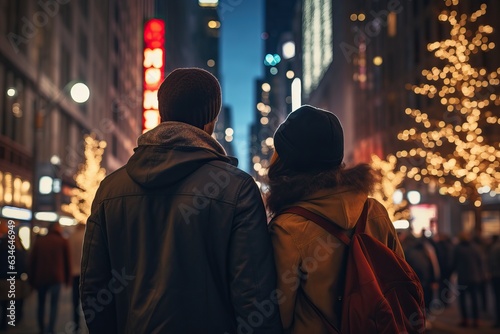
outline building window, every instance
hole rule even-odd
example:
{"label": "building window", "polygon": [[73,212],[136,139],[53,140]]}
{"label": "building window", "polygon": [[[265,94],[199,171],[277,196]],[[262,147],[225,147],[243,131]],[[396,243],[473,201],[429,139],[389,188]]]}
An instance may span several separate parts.
{"label": "building window", "polygon": [[69,151],[69,147],[68,146],[70,142],[70,122],[71,124],[69,117],[64,113],[60,113],[60,143],[59,152],[65,154]]}
{"label": "building window", "polygon": [[[5,136],[10,137],[10,132],[12,128],[11,122],[13,121],[12,113],[8,112],[10,111],[15,100],[15,96],[8,96],[5,101],[5,105],[2,105],[2,111],[0,114],[1,118],[0,121],[0,133]],[[11,72],[4,76],[3,77],[4,84],[3,87],[8,87],[13,86],[13,78]]]}
{"label": "building window", "polygon": [[111,145],[112,155],[115,157],[119,156],[118,155],[118,142],[117,138],[115,134],[113,134],[112,137],[112,141]]}
{"label": "building window", "polygon": [[16,53],[20,51],[21,52],[26,53],[28,43],[23,43],[23,34],[21,30],[25,24],[20,18],[26,15],[25,6],[19,1],[5,1],[6,5],[2,5],[3,20],[2,25],[5,30],[6,31],[2,31],[2,35],[6,35],[9,40],[10,44],[13,46]]}
{"label": "building window", "polygon": [[72,18],[72,14],[71,1],[66,4],[60,5],[60,8],[61,18],[64,25],[71,33],[72,30],[72,24],[73,20]]}
{"label": "building window", "polygon": [[420,61],[420,41],[419,30],[415,30],[414,33],[414,61],[417,65]]}
{"label": "building window", "polygon": [[115,124],[117,124],[119,120],[120,112],[119,104],[115,101],[113,103],[112,113],[112,117]]}
{"label": "building window", "polygon": [[446,32],[445,29],[445,23],[443,22],[438,22],[437,27],[438,36],[437,39],[444,39],[445,37]]}
{"label": "building window", "polygon": [[88,59],[88,47],[87,34],[82,31],[80,33],[79,39],[79,43],[80,53],[83,59],[86,60]]}
{"label": "building window", "polygon": [[119,54],[119,41],[117,37],[115,36],[114,35],[113,40],[114,50],[117,55]]}
{"label": "building window", "polygon": [[419,15],[420,6],[420,2],[418,1],[414,1],[413,3],[413,7],[414,17],[418,17]]}
{"label": "building window", "polygon": [[114,9],[114,15],[115,21],[119,26],[121,16],[119,4],[118,0],[115,4]]}
{"label": "building window", "polygon": [[88,9],[89,3],[89,1],[87,0],[79,0],[80,7],[80,11],[83,17],[87,18],[88,17],[89,7]]}
{"label": "building window", "polygon": [[70,81],[71,69],[71,55],[70,53],[64,45],[61,45],[60,64],[60,88],[64,88],[66,84]]}
{"label": "building window", "polygon": [[431,33],[432,25],[433,25],[429,17],[426,17],[424,26],[425,36],[425,41],[426,43],[430,43],[431,41]]}
{"label": "building window", "polygon": [[387,18],[388,28],[388,36],[391,37],[395,37],[397,33],[397,14],[394,12],[390,12]]}
{"label": "building window", "polygon": [[119,75],[118,70],[116,66],[113,66],[112,79],[113,77],[113,84],[116,89],[118,89],[119,83]]}

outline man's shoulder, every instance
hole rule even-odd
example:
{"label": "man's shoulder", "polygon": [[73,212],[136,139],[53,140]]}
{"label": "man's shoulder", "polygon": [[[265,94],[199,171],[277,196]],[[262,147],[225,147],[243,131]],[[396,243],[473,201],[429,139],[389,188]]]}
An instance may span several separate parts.
{"label": "man's shoulder", "polygon": [[224,175],[232,181],[241,182],[245,182],[253,179],[253,177],[244,171],[233,165],[227,162],[220,160],[209,161],[205,166],[207,168],[220,175]]}
{"label": "man's shoulder", "polygon": [[125,168],[127,166],[125,165],[107,175],[101,182],[101,186],[107,185],[117,181],[119,182],[121,180],[126,176],[128,176],[128,175]]}
{"label": "man's shoulder", "polygon": [[106,176],[101,182],[95,196],[99,201],[115,197],[119,197],[125,193],[123,189],[125,188],[128,192],[133,192],[131,188],[136,188],[135,184],[130,177],[127,172],[124,165]]}
{"label": "man's shoulder", "polygon": [[255,181],[252,176],[241,170],[235,166],[223,161],[216,160],[208,162],[201,167],[186,180],[182,186],[183,191],[189,191],[195,189],[205,196],[216,200],[234,204],[238,203],[238,199],[243,193],[248,194],[248,191],[258,193],[258,188]]}

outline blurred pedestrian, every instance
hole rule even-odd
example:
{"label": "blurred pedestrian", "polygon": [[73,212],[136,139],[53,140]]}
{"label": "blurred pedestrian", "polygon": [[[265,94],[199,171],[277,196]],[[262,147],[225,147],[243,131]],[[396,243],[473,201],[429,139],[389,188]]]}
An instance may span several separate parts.
{"label": "blurred pedestrian", "polygon": [[327,333],[330,326],[339,326],[341,304],[337,297],[342,295],[343,257],[345,247],[339,242],[327,243],[330,234],[326,230],[300,215],[280,212],[289,206],[299,206],[315,213],[333,222],[343,229],[352,231],[367,202],[367,218],[366,232],[403,257],[403,252],[395,230],[383,205],[368,196],[375,181],[370,165],[361,164],[347,169],[343,163],[343,130],[339,120],[334,114],[311,106],[303,106],[291,113],[279,127],[274,136],[275,151],[272,157],[268,175],[269,181],[269,192],[267,198],[267,207],[274,217],[270,225],[278,274],[278,290],[281,294],[280,310],[284,329],[288,333]]}
{"label": "blurred pedestrian", "polygon": [[490,277],[489,268],[487,264],[487,247],[486,243],[483,238],[479,235],[474,235],[472,239],[472,243],[477,249],[481,256],[481,269],[482,267],[481,276],[481,280],[479,284],[478,291],[479,298],[480,302],[480,307],[481,311],[486,313],[488,308],[488,302],[489,296],[488,289],[489,289]]}
{"label": "blurred pedestrian", "polygon": [[78,223],[75,227],[74,231],[70,235],[68,239],[69,246],[70,250],[71,260],[72,289],[73,315],[73,319],[75,326],[73,331],[78,332],[80,325],[80,314],[82,313],[80,310],[80,295],[79,291],[81,268],[81,261],[83,242],[85,231],[85,225],[82,223]]}
{"label": "blurred pedestrian", "polygon": [[31,294],[32,290],[28,278],[28,253],[21,241],[19,235],[16,230],[15,246],[16,248],[16,283],[16,322],[17,324],[21,323],[24,318],[24,302],[27,297]]}
{"label": "blurred pedestrian", "polygon": [[[30,256],[30,273],[29,278],[32,285],[38,292],[38,313],[37,317],[40,333],[54,333],[57,316],[60,291],[62,284],[70,285],[70,258],[68,241],[62,235],[62,228],[57,222],[50,225],[47,235],[38,237],[35,241]],[[50,296],[50,313],[48,326],[45,325],[45,307],[47,294]]]}
{"label": "blurred pedestrian", "polygon": [[430,248],[433,246],[426,245],[427,242],[425,237],[416,238],[412,233],[409,233],[404,240],[403,244],[403,248],[406,260],[416,273],[422,285],[426,310],[429,310],[433,297],[433,290],[438,279],[439,274],[436,270],[436,264],[432,258],[432,256],[436,256]]}
{"label": "blurred pedestrian", "polygon": [[491,274],[492,284],[494,292],[495,300],[495,311],[494,315],[495,323],[493,327],[500,328],[500,239],[498,235],[495,235],[490,249],[489,256],[489,265]]}
{"label": "blurred pedestrian", "polygon": [[[237,168],[235,159],[228,157],[222,147],[212,136],[222,102],[220,83],[209,71],[195,68],[183,68],[172,71],[163,82],[157,93],[161,124],[139,137],[138,146],[126,166],[107,176],[102,182],[94,200],[85,235],[82,262],[81,287],[82,304],[90,333],[266,333],[281,333],[281,326],[276,296],[276,274],[270,237],[267,228],[266,214],[259,189],[252,177]],[[109,302],[99,303],[104,293],[110,296]]]}
{"label": "blurred pedestrian", "polygon": [[[457,283],[461,286],[459,298],[461,317],[460,327],[466,327],[470,325],[476,328],[479,327],[479,315],[478,302],[480,286],[483,279],[483,273],[481,253],[475,245],[471,242],[471,238],[468,232],[463,231],[459,235],[459,243],[455,246],[453,258],[454,260],[452,267],[457,274]],[[471,305],[471,310],[467,306],[467,296],[469,297]]]}
{"label": "blurred pedestrian", "polygon": [[439,287],[438,294],[439,298],[445,306],[449,306],[452,296],[447,295],[450,291],[449,286],[451,278],[453,261],[453,256],[454,246],[452,241],[450,237],[446,234],[438,233],[436,237],[435,247],[440,269]]}

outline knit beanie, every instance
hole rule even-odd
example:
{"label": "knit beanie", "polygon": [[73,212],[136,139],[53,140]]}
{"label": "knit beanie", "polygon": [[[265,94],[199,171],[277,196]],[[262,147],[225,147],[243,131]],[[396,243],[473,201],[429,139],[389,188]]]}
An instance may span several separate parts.
{"label": "knit beanie", "polygon": [[158,96],[159,110],[162,122],[169,121],[174,121],[183,122],[192,125],[201,129],[207,124],[213,121],[218,115],[221,109],[222,100],[221,95],[221,88],[219,82],[216,77],[209,72],[200,68],[181,68],[173,70],[165,79],[158,90]]}
{"label": "knit beanie", "polygon": [[326,169],[338,167],[342,163],[344,154],[344,145],[343,128],[337,116],[330,112],[308,105],[304,105],[288,115],[287,119],[277,129],[274,136],[274,143],[276,151],[281,160],[289,167],[296,170],[305,170],[313,168]]}

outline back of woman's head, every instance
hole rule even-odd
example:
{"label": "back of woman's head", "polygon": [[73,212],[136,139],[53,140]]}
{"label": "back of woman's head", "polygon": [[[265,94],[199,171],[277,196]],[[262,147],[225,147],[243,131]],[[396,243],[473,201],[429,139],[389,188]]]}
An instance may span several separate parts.
{"label": "back of woman's head", "polygon": [[312,168],[334,168],[340,166],[344,157],[344,136],[342,126],[337,116],[330,112],[307,105],[305,105],[290,113],[286,120],[279,126],[274,135],[274,143],[276,151],[283,162],[290,168],[299,171],[309,170]]}
{"label": "back of woman's head", "polygon": [[304,106],[291,113],[279,127],[274,136],[275,153],[272,158],[268,173],[269,191],[266,198],[269,211],[274,215],[286,207],[321,189],[345,186],[368,193],[372,190],[375,180],[375,175],[369,165],[361,164],[347,170],[343,164],[344,148],[344,138],[342,126],[337,116],[330,112],[310,106]]}

